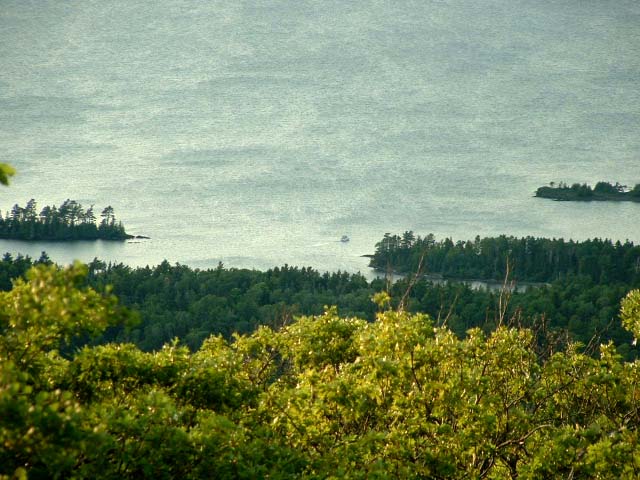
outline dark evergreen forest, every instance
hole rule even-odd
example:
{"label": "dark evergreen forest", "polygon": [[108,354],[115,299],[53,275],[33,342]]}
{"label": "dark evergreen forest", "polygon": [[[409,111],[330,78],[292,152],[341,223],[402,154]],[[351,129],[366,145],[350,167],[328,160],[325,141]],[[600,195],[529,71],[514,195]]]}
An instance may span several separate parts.
{"label": "dark evergreen forest", "polygon": [[482,238],[478,236],[473,240],[455,242],[449,238],[438,240],[431,234],[424,237],[417,236],[410,230],[401,235],[386,234],[375,246],[375,252],[369,265],[377,270],[403,273],[418,272],[419,268],[423,274],[436,274],[448,278],[502,281],[508,273],[511,278],[519,282],[551,282],[570,276],[586,277],[596,284],[621,283],[636,285],[640,280],[640,247],[627,240],[624,244],[596,238],[580,242],[572,240],[505,236]]}
{"label": "dark evergreen forest", "polygon": [[35,200],[31,198],[23,208],[16,203],[4,216],[0,215],[0,239],[6,239],[36,241],[58,241],[81,240],[124,240],[132,237],[126,233],[121,222],[116,221],[113,208],[109,205],[101,211],[99,224],[92,205],[86,211],[83,206],[76,201],[67,199],[59,206],[46,206],[38,212],[37,204]]}
{"label": "dark evergreen forest", "polygon": [[[154,351],[176,338],[195,351],[210,334],[220,334],[230,340],[234,333],[248,334],[263,324],[278,329],[301,315],[321,315],[327,306],[336,305],[340,316],[361,318],[372,322],[378,309],[371,299],[376,293],[387,290],[391,298],[390,307],[397,309],[401,304],[406,311],[428,313],[437,324],[444,324],[462,339],[469,328],[479,327],[488,333],[501,324],[513,324],[544,329],[546,335],[589,344],[595,337],[600,341],[613,340],[625,358],[636,358],[637,350],[631,344],[630,334],[622,328],[618,318],[621,300],[629,290],[640,285],[637,275],[603,284],[585,273],[567,273],[548,283],[532,288],[517,288],[513,291],[477,290],[461,282],[434,282],[426,278],[409,276],[392,284],[380,279],[369,282],[362,276],[342,272],[321,273],[313,269],[285,266],[264,271],[218,267],[213,269],[201,270],[166,262],[154,267],[134,268],[121,264],[108,264],[95,260],[89,264],[88,284],[99,291],[115,293],[121,303],[139,314],[139,322],[135,325],[112,327],[93,343],[101,343],[109,341],[132,342],[145,351]],[[0,263],[0,288],[10,290],[12,278],[20,277],[32,264],[50,262],[45,254],[36,262],[28,258],[6,255]]]}

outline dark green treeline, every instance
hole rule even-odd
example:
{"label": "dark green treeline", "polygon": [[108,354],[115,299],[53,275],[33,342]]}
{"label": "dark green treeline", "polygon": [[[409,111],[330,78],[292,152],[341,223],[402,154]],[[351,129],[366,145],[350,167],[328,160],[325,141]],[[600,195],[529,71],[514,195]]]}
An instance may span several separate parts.
{"label": "dark green treeline", "polygon": [[401,273],[416,272],[422,258],[422,272],[428,274],[439,274],[445,277],[502,281],[507,273],[507,265],[512,279],[523,282],[551,282],[569,275],[586,277],[596,284],[615,283],[637,284],[640,279],[640,247],[628,241],[624,243],[598,239],[576,242],[571,240],[504,236],[482,238],[478,236],[474,240],[453,242],[450,238],[437,241],[432,234],[423,237],[417,236],[410,230],[401,235],[385,234],[384,238],[376,244],[375,253],[371,259],[370,266],[381,271],[389,270]]}
{"label": "dark green treeline", "polygon": [[50,241],[86,240],[123,240],[131,237],[126,233],[122,224],[116,220],[113,209],[110,205],[101,211],[99,224],[92,205],[86,210],[76,201],[67,199],[59,206],[46,206],[38,211],[36,200],[32,199],[23,207],[15,204],[10,211],[6,212],[4,217],[0,214],[0,239],[7,239],[37,241],[35,240]]}
{"label": "dark green treeline", "polygon": [[561,201],[631,201],[640,202],[640,184],[636,184],[633,189],[628,190],[626,186],[619,183],[612,184],[608,182],[597,182],[594,188],[585,183],[581,184],[575,183],[570,186],[565,183],[561,182],[558,185],[553,182],[548,186],[539,187],[534,196]]}
{"label": "dark green treeline", "polygon": [[[368,282],[363,276],[344,273],[320,273],[312,269],[284,266],[263,272],[251,270],[219,268],[200,270],[165,262],[153,268],[132,268],[121,264],[109,265],[96,260],[89,265],[89,284],[103,292],[109,284],[124,305],[139,312],[140,322],[129,328],[110,328],[97,342],[133,342],[145,351],[157,350],[175,337],[195,351],[210,334],[221,334],[230,339],[234,333],[250,333],[262,324],[278,328],[289,323],[297,316],[321,314],[327,305],[336,305],[341,316],[355,316],[372,321],[375,317],[376,307],[371,297],[389,286],[381,279]],[[480,327],[489,332],[501,323],[515,323],[526,326],[543,326],[547,334],[588,344],[595,334],[602,341],[612,340],[626,358],[635,358],[637,353],[629,334],[619,326],[618,313],[622,297],[637,284],[618,282],[599,284],[586,276],[569,275],[546,286],[513,292],[503,312],[500,308],[500,292],[473,289],[462,283],[435,284],[425,279],[415,282],[404,300],[404,308],[411,312],[426,312],[462,338],[470,327]],[[29,258],[5,256],[0,263],[0,289],[10,290],[12,278],[23,275],[33,262]],[[407,292],[409,280],[403,279],[388,287],[394,309]],[[38,261],[47,263],[48,257],[44,256]]]}

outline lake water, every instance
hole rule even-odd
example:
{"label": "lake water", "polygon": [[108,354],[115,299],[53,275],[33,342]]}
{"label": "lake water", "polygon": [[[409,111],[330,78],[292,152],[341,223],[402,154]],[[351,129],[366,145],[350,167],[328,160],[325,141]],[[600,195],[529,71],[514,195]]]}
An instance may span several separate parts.
{"label": "lake water", "polygon": [[36,197],[41,206],[71,198],[100,209],[110,203],[129,231],[152,239],[135,243],[26,244],[0,240],[0,250],[38,255],[43,248],[58,262],[97,257],[137,265],[156,264],[165,259],[202,268],[218,265],[264,269],[285,263],[327,270],[367,271],[367,258],[385,232],[413,231],[463,239],[500,233],[581,239],[595,236],[640,241],[640,203],[560,203],[532,198],[535,188],[551,181],[579,182],[616,181],[632,185],[640,181],[640,2],[620,0],[589,2],[583,0],[383,1],[136,1],[1,1],[0,12],[0,161],[13,164],[19,172],[9,189],[0,189],[0,210]]}

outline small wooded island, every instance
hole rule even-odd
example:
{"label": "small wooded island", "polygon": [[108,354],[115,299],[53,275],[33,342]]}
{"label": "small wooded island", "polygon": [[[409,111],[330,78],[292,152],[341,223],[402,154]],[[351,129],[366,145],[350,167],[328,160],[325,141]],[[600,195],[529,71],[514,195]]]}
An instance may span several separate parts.
{"label": "small wooded island", "polygon": [[86,210],[78,202],[68,199],[59,206],[46,206],[38,213],[36,200],[31,198],[23,208],[17,204],[3,216],[0,212],[0,239],[6,239],[32,241],[61,241],[84,240],[124,240],[132,238],[147,238],[145,237],[135,237],[126,233],[125,229],[121,222],[116,221],[113,208],[109,205],[100,212],[101,219],[98,224],[93,205]]}
{"label": "small wooded island", "polygon": [[552,181],[549,186],[539,187],[534,195],[537,197],[546,198],[561,201],[631,201],[640,202],[640,184],[636,184],[634,188],[630,190],[624,185],[617,183],[613,184],[601,181],[597,183],[592,189],[591,185],[575,183],[570,186],[563,182],[556,184]]}

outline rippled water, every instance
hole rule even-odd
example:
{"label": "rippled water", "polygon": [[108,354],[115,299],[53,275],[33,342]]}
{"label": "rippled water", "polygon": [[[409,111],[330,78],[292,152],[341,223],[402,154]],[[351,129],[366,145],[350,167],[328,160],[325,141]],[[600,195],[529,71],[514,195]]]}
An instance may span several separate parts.
{"label": "rippled water", "polygon": [[[640,2],[622,0],[593,2],[536,0],[315,2],[299,0],[265,1],[1,1],[0,15],[0,161],[12,163],[20,172],[10,188],[0,190],[0,209],[35,198],[41,206],[71,198],[101,207],[111,203],[129,231],[153,238],[139,243],[25,244],[1,241],[0,249],[37,255],[45,248],[56,261],[99,257],[136,265],[155,264],[165,259],[198,267],[215,266],[220,260],[228,266],[262,268],[286,263],[328,270],[365,271],[366,258],[384,233],[408,230],[458,238],[505,233],[582,239],[595,236],[640,241],[639,203],[560,203],[531,198],[536,187],[551,181],[581,182],[618,181],[632,185],[640,182]],[[350,243],[338,242],[343,233],[350,236]]]}

